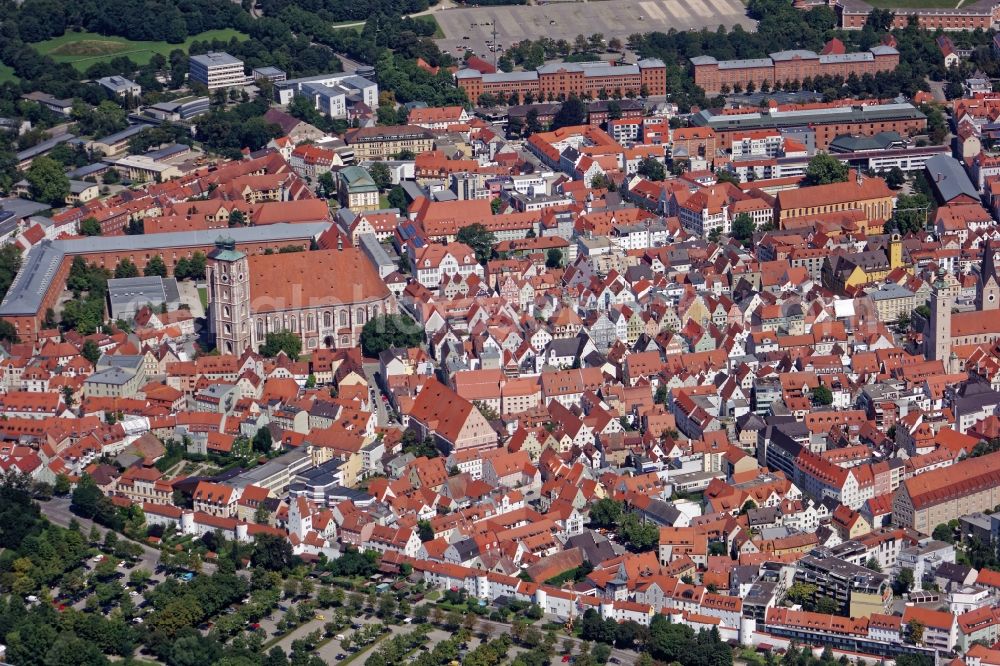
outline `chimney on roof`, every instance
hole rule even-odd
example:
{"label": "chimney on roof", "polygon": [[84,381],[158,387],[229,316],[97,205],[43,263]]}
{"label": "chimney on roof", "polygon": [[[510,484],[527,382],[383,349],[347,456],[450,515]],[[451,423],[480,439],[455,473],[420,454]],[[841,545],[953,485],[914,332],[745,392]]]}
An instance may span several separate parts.
{"label": "chimney on roof", "polygon": [[340,234],[338,234],[337,241],[337,250],[342,252],[343,248],[343,236]]}

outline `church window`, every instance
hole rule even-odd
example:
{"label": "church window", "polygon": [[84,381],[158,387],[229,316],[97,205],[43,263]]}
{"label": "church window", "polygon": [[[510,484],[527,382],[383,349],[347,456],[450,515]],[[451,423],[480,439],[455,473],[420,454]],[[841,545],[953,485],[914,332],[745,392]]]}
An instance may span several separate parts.
{"label": "church window", "polygon": [[342,327],[347,326],[347,319],[348,315],[346,310],[342,310],[339,314],[339,325]]}
{"label": "church window", "polygon": [[328,311],[323,313],[323,323],[324,327],[333,327],[333,316],[331,312]]}
{"label": "church window", "polygon": [[365,312],[364,308],[356,308],[356,319],[355,324],[363,324],[365,320]]}

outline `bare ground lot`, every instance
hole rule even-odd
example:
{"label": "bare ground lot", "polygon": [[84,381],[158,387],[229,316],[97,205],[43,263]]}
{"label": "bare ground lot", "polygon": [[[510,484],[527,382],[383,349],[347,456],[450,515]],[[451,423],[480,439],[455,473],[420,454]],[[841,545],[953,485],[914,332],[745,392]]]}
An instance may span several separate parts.
{"label": "bare ground lot", "polygon": [[752,31],[757,23],[746,16],[745,6],[738,0],[599,0],[587,2],[551,2],[547,4],[507,6],[469,7],[441,10],[434,15],[446,37],[437,41],[441,48],[457,55],[456,47],[462,45],[469,47],[477,54],[491,61],[492,55],[484,42],[492,39],[493,21],[496,25],[496,42],[505,49],[518,41],[546,36],[556,40],[565,39],[572,43],[577,35],[603,34],[606,40],[616,36],[623,41],[631,34],[657,31],[715,29],[721,24],[729,28],[739,24]]}

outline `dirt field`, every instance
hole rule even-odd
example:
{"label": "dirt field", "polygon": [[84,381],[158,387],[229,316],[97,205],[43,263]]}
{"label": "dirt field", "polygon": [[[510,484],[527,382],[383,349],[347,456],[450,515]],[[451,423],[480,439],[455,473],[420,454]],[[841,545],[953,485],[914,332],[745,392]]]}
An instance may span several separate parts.
{"label": "dirt field", "polygon": [[740,24],[752,30],[756,23],[746,16],[744,5],[738,0],[598,0],[586,2],[551,2],[547,4],[510,6],[466,7],[439,11],[434,15],[446,37],[437,41],[441,48],[457,55],[456,47],[464,45],[489,60],[493,57],[484,42],[492,39],[492,22],[496,22],[496,42],[504,48],[524,39],[535,39],[545,36],[572,42],[577,35],[603,34],[605,38],[618,37],[624,41],[630,34],[658,31],[700,29],[704,27],[714,30],[721,24],[730,27]]}

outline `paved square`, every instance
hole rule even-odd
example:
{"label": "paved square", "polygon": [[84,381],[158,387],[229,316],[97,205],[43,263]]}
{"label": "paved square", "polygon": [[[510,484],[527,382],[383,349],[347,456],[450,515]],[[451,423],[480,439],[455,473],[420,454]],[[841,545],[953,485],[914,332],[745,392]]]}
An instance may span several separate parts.
{"label": "paved square", "polygon": [[564,39],[572,43],[576,36],[602,33],[606,40],[616,36],[624,42],[630,34],[658,31],[716,29],[721,25],[731,28],[738,24],[749,30],[755,29],[756,22],[747,17],[744,5],[738,0],[598,0],[583,2],[553,2],[535,5],[468,7],[441,10],[433,14],[447,37],[437,40],[441,48],[457,56],[461,55],[461,46],[469,47],[478,55],[490,61],[493,55],[486,44],[492,37],[494,22],[496,27],[496,42],[504,49],[519,41],[547,36],[555,40]]}

